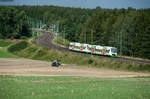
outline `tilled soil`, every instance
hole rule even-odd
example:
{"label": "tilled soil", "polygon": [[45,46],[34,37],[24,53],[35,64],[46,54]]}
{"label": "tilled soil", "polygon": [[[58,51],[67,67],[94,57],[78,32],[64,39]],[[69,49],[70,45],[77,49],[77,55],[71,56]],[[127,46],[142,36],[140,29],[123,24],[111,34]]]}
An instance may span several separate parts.
{"label": "tilled soil", "polygon": [[91,77],[101,77],[105,78],[110,77],[129,77],[146,76],[150,76],[150,73],[142,73],[130,72],[118,71],[112,70],[100,69],[90,68],[82,66],[70,65],[63,64],[62,66],[58,67],[53,67],[51,66],[51,62],[48,62],[36,60],[24,59],[25,58],[20,59],[10,58],[0,58],[0,75],[8,75],[25,76],[74,76]]}

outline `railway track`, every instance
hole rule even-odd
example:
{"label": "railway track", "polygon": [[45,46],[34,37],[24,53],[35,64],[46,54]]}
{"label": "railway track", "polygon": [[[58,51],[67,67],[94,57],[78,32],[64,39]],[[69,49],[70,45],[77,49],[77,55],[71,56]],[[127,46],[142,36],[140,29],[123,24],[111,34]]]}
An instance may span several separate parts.
{"label": "railway track", "polygon": [[[46,32],[42,35],[44,36],[42,36],[36,40],[36,43],[39,45],[46,46],[46,47],[58,50],[62,51],[69,52],[77,54],[82,54],[83,55],[90,56],[92,55],[90,54],[81,53],[77,52],[71,51],[67,48],[61,47],[57,45],[53,44],[52,40],[54,39],[54,35],[53,34],[49,32]],[[131,59],[127,58],[120,57],[114,58],[105,56],[93,55],[92,56],[94,57],[98,57],[109,58],[110,59],[119,61],[124,62],[136,63],[143,64],[150,64],[150,61],[146,60]]]}

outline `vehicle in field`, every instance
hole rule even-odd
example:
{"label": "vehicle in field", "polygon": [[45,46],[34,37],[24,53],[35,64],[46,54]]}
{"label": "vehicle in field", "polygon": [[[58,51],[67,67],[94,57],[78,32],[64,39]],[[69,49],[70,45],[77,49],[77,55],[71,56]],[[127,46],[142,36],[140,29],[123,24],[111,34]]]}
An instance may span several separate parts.
{"label": "vehicle in field", "polygon": [[51,66],[54,67],[59,67],[61,65],[56,58],[55,61],[54,59]]}
{"label": "vehicle in field", "polygon": [[80,52],[89,53],[97,55],[102,55],[106,56],[117,57],[117,48],[113,47],[106,46],[94,45],[80,43],[72,42],[70,42],[69,49],[70,50]]}

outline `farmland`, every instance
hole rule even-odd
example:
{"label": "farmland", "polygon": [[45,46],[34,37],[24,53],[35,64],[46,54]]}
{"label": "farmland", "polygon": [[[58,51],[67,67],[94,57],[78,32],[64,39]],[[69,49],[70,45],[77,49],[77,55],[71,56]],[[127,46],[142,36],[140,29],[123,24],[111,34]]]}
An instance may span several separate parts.
{"label": "farmland", "polygon": [[[149,92],[150,86],[150,74],[148,73],[142,73],[112,70],[100,68],[91,68],[83,66],[79,66],[70,64],[62,64],[64,65],[58,68],[51,67],[51,62],[47,62],[38,60],[25,59],[21,58],[11,58],[8,56],[9,58],[4,58],[6,57],[8,52],[2,48],[1,50],[0,67],[0,98],[5,99],[15,98],[16,99],[44,99],[64,99],[68,98],[75,99],[92,99],[90,98],[98,99],[100,98],[105,99],[103,98],[110,99],[129,99],[133,98],[140,99],[140,98],[144,99],[148,99],[149,98],[150,90]],[[27,47],[27,49],[31,45],[24,43]],[[21,54],[28,55],[27,53],[19,53]],[[18,47],[21,51],[20,47]],[[23,48],[23,49],[27,51],[27,50]]]}
{"label": "farmland", "polygon": [[149,77],[145,78],[98,78],[78,77],[30,77],[10,76],[0,76],[0,98],[5,99],[11,99],[9,98],[18,99],[45,99],[101,99],[148,99],[150,96],[150,79]]}
{"label": "farmland", "polygon": [[[78,8],[52,5],[42,6],[39,0],[35,2],[36,6],[32,5],[11,6],[0,6],[0,99],[149,99],[150,95],[150,18],[150,9],[139,9],[130,7],[126,8],[102,8],[98,6],[92,9],[88,8]],[[100,55],[95,55],[91,53],[88,54],[79,52],[71,51],[68,48],[70,42],[77,42],[86,44],[106,46],[111,46],[117,48],[117,55],[119,56],[114,58]],[[61,63],[60,67],[55,67],[51,66],[52,62],[57,59]],[[88,6],[87,1],[83,5]],[[22,2],[18,0],[17,5]],[[78,45],[78,49],[83,50]],[[93,51],[96,51],[96,47]]]}

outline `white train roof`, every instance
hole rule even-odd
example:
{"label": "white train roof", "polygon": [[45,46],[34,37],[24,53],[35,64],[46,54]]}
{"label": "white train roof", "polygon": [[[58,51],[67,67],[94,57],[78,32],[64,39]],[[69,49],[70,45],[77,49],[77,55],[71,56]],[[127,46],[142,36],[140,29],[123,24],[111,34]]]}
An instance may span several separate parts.
{"label": "white train roof", "polygon": [[70,45],[81,46],[81,45],[85,46],[88,45],[89,47],[96,46],[96,49],[103,49],[104,47],[109,49],[112,48],[116,48],[114,47],[107,46],[95,45],[87,44],[75,42],[70,42]]}

